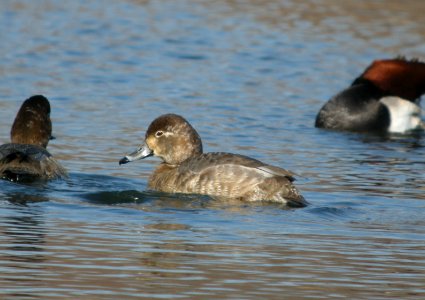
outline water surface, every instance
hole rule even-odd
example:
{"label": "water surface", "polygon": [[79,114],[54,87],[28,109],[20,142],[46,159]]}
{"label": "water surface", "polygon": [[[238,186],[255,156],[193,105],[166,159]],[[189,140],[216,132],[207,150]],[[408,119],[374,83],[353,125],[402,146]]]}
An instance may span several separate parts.
{"label": "water surface", "polygon": [[[423,1],[293,1],[118,1],[62,1],[1,1],[0,6],[0,42],[0,143],[8,142],[11,124],[23,100],[34,94],[43,94],[51,100],[54,139],[48,148],[71,173],[68,180],[26,185],[0,181],[0,299],[130,299],[134,298],[229,299],[342,299],[423,299],[425,295],[425,179],[423,171],[424,134],[381,137],[323,131],[313,128],[315,114],[330,96],[349,84],[373,59],[401,56],[425,58],[424,8]],[[295,183],[312,205],[303,209],[286,209],[280,205],[214,201],[207,197],[172,195],[147,191],[147,178],[159,161],[153,158],[118,167],[118,159],[138,146],[148,125],[155,117],[168,111],[184,115],[200,133],[206,151],[225,151],[243,154],[292,170],[300,175]]]}

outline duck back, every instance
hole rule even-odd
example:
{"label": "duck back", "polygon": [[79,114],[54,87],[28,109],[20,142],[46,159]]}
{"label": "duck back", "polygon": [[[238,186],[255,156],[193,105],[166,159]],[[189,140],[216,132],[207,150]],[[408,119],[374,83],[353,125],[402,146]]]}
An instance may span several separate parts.
{"label": "duck back", "polygon": [[348,131],[363,132],[385,132],[388,128],[390,124],[390,115],[387,107],[379,101],[384,95],[381,91],[372,84],[368,82],[364,81],[355,84],[334,96],[321,108],[316,118],[315,126],[319,128],[323,128]]}
{"label": "duck back", "polygon": [[305,206],[307,203],[292,183],[294,178],[292,173],[284,169],[268,165],[254,159],[240,155],[228,153],[217,152],[215,153],[207,153],[194,156],[186,160],[179,165],[175,166],[164,163],[158,167],[149,180],[149,187],[153,189],[166,192],[181,193],[206,194],[218,198],[234,198],[246,201],[256,201],[267,200],[285,203],[290,206],[299,207]]}
{"label": "duck back", "polygon": [[4,144],[0,146],[0,177],[12,181],[31,181],[37,179],[53,179],[65,177],[67,175],[66,171],[52,156],[46,149],[35,145],[10,143],[8,144]]}

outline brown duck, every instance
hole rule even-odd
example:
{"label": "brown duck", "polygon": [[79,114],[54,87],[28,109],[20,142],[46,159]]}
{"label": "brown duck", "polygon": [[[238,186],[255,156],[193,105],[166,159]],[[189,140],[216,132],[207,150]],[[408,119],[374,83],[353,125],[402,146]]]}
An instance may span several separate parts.
{"label": "brown duck", "polygon": [[46,149],[49,141],[51,138],[52,126],[50,118],[50,105],[48,100],[43,96],[39,95],[35,95],[24,101],[16,117],[11,130],[11,143],[4,144],[0,146],[0,178],[15,181],[31,181],[37,179],[53,179],[67,176],[66,170],[59,164]]}
{"label": "brown duck", "polygon": [[293,184],[294,179],[293,173],[281,168],[265,164],[260,161],[244,156],[235,154],[218,152],[214,153],[203,153],[201,138],[194,128],[181,116],[174,114],[165,114],[154,120],[150,125],[146,133],[144,144],[134,152],[121,159],[118,164],[123,164],[153,155],[160,157],[163,161],[150,177],[148,185],[150,189],[164,192],[177,193],[203,194],[218,198],[234,198],[246,201],[271,201],[283,203],[292,207],[303,207],[307,205],[306,201]]}

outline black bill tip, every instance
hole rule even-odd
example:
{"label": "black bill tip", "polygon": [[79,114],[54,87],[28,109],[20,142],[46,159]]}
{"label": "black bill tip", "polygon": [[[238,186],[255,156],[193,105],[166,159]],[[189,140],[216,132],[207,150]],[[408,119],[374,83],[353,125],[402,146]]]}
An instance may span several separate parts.
{"label": "black bill tip", "polygon": [[128,163],[129,162],[131,161],[126,157],[123,157],[123,158],[119,160],[119,165]]}

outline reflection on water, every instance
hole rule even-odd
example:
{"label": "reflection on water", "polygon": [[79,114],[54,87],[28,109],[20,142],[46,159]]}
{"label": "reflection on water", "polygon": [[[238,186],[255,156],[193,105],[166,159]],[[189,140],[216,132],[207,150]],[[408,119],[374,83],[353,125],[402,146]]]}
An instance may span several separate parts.
{"label": "reflection on water", "polygon": [[[105,215],[107,207],[82,211],[85,222],[50,219],[51,224],[44,224],[39,220],[43,214],[41,207],[32,206],[33,215],[25,218],[2,221],[2,268],[1,285],[13,281],[14,291],[35,285],[39,294],[66,297],[78,297],[84,291],[100,296],[103,290],[108,290],[108,298],[120,297],[171,297],[175,295],[202,297],[225,297],[231,295],[244,298],[278,295],[288,289],[294,297],[312,297],[331,292],[337,297],[349,294],[357,298],[404,297],[424,294],[423,281],[416,269],[423,269],[423,231],[418,235],[412,234],[403,238],[395,232],[386,234],[387,228],[367,226],[370,233],[364,235],[365,224],[353,224],[351,236],[340,235],[348,229],[331,228],[331,223],[339,227],[338,219],[350,219],[357,215],[343,212],[325,212],[312,208],[310,217],[319,229],[312,229],[306,217],[297,218],[267,211],[265,207],[247,209],[241,214],[224,209],[212,210],[194,210],[191,215],[185,210],[180,211],[164,207],[161,212],[139,215],[119,213],[126,218],[119,221],[117,216],[108,221],[113,213]],[[290,221],[281,221],[282,229],[276,230],[275,223],[283,217],[288,217]],[[89,222],[89,215],[97,214],[100,209],[101,218]],[[330,224],[318,224],[321,214]],[[382,286],[390,283],[383,294]],[[18,233],[19,229],[25,232],[24,236]],[[258,223],[266,226],[258,229]],[[409,263],[413,261],[417,262],[414,266]]]}
{"label": "reflection on water", "polygon": [[[68,180],[22,184],[0,181],[0,299],[130,299],[134,298],[233,299],[331,298],[370,299],[424,299],[425,250],[423,132],[407,136],[369,136],[320,130],[313,127],[315,114],[329,97],[349,84],[374,59],[403,55],[423,58],[425,52],[424,5],[423,1],[279,1],[95,1],[39,2],[13,0],[0,2],[0,25],[8,30],[1,31],[0,96],[0,143],[8,142],[11,123],[22,101],[32,94],[45,94],[51,101],[54,139],[48,149],[71,172]],[[156,116],[170,112],[184,115],[200,133],[206,151],[225,151],[241,153],[300,173],[296,184],[312,205],[303,209],[286,209],[276,204],[221,201],[195,195],[170,195],[147,190],[147,178],[160,161],[154,159],[120,167],[117,161],[142,140],[145,129]]]}

